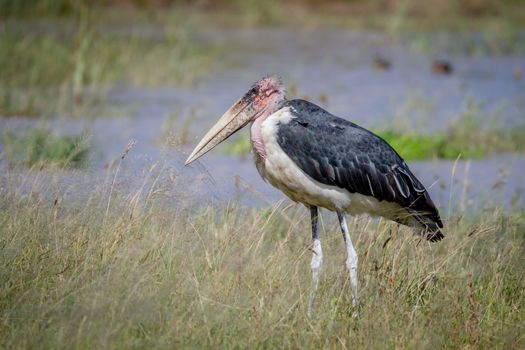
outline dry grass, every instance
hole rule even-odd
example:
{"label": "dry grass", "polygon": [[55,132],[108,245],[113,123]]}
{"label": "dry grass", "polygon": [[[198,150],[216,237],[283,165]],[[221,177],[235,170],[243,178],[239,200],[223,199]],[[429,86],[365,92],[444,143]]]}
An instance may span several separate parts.
{"label": "dry grass", "polygon": [[173,198],[168,207],[156,195],[156,188],[142,188],[128,196],[114,189],[111,181],[97,189],[86,200],[68,200],[60,193],[54,198],[37,195],[46,191],[26,191],[14,185],[18,180],[6,179],[0,189],[0,348],[7,348],[274,348],[524,348],[525,314],[525,226],[523,214],[495,210],[472,217],[453,217],[447,224],[445,240],[435,245],[421,241],[405,228],[364,218],[351,220],[351,232],[359,254],[361,294],[359,316],[353,319],[350,292],[344,269],[344,247],[337,225],[325,211],[322,228],[325,262],[314,316],[310,321],[305,315],[310,284],[309,213],[301,207],[286,207],[281,202],[268,209],[252,209],[231,205],[193,208]]}

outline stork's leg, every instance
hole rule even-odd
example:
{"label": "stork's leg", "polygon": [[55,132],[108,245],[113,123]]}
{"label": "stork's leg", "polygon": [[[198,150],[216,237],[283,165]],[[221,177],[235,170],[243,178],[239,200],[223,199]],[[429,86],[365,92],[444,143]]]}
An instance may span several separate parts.
{"label": "stork's leg", "polygon": [[358,296],[358,282],[357,278],[358,260],[358,256],[354,248],[350,237],[348,228],[344,214],[343,210],[337,209],[337,213],[342,232],[346,247],[347,255],[346,266],[349,272],[351,286],[352,292],[352,301],[354,306],[358,305],[357,304]]}
{"label": "stork's leg", "polygon": [[308,317],[311,317],[313,305],[318,287],[319,281],[320,272],[322,267],[323,260],[323,256],[320,239],[318,221],[318,209],[315,205],[310,207],[311,213],[312,241],[312,258],[311,262],[312,278],[312,285],[310,293],[308,308]]}

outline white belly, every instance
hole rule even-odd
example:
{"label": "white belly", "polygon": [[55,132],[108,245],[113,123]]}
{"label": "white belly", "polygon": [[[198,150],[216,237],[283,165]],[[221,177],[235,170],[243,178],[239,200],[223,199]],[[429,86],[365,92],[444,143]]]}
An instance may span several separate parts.
{"label": "white belly", "polygon": [[278,123],[287,124],[293,117],[288,108],[283,108],[270,116],[262,123],[261,132],[267,158],[261,159],[254,151],[257,168],[261,176],[293,200],[304,204],[322,207],[332,210],[339,208],[351,214],[357,214],[366,213],[374,215],[389,216],[384,214],[390,212],[394,215],[399,214],[401,207],[394,203],[380,202],[374,198],[356,193],[351,193],[344,189],[334,186],[329,186],[316,181],[299,168],[295,163],[282,149],[276,140]]}

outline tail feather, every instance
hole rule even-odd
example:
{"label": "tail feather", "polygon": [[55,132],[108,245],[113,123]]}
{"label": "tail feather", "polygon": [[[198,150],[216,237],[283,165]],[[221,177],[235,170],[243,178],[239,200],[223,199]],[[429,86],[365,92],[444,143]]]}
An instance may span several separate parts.
{"label": "tail feather", "polygon": [[439,229],[443,227],[443,225],[439,217],[437,222],[427,215],[422,214],[411,210],[408,210],[411,214],[414,219],[418,222],[421,228],[421,235],[426,239],[432,242],[436,242],[441,240],[445,237],[441,230]]}
{"label": "tail feather", "polygon": [[441,240],[445,237],[444,235],[439,228],[431,229],[427,227],[423,232],[422,234],[424,238],[432,242],[437,242]]}

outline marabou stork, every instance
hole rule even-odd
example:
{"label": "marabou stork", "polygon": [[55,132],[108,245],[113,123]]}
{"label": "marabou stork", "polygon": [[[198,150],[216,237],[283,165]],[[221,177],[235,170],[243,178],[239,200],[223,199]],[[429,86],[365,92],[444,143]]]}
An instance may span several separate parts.
{"label": "marabou stork", "polygon": [[416,228],[423,237],[432,242],[441,240],[444,236],[440,230],[443,226],[438,211],[422,183],[415,177],[399,154],[379,136],[351,122],[333,115],[313,103],[301,99],[287,100],[282,82],[277,76],[269,76],[258,81],[231,107],[205,135],[187,159],[186,165],[200,157],[243,127],[251,122],[251,138],[256,166],[260,175],[294,201],[302,203],[310,209],[313,246],[311,265],[313,278],[308,310],[310,316],[318,284],[323,258],[318,225],[318,207],[322,207],[337,213],[347,252],[346,264],[351,282],[353,304],[357,304],[357,280],[358,257],[351,240],[344,213],[356,214],[367,213],[374,216],[381,216],[399,223]]}

